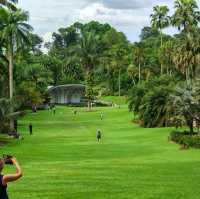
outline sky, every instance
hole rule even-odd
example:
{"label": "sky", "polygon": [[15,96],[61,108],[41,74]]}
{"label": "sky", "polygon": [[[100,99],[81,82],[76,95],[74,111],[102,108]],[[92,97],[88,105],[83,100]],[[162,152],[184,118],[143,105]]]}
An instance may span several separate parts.
{"label": "sky", "polygon": [[[70,25],[77,21],[85,23],[92,20],[96,20],[103,23],[108,23],[115,27],[119,31],[124,32],[129,40],[133,42],[138,41],[141,30],[144,26],[150,25],[150,15],[155,5],[167,5],[173,11],[173,0],[19,0],[19,6],[23,9],[29,12],[30,16],[30,23],[34,28],[35,33],[36,33],[43,37],[45,41],[49,41],[51,37],[52,32],[56,32],[60,27],[65,27]],[[170,28],[165,31],[172,34],[176,31],[175,30]],[[200,2],[200,0],[196,1]]]}

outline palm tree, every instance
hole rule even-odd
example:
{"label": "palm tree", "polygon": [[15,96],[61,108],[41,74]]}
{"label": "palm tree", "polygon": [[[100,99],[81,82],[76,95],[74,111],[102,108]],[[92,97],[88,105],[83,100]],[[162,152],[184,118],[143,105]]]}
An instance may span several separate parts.
{"label": "palm tree", "polygon": [[135,43],[134,53],[135,61],[138,66],[138,79],[140,83],[141,79],[141,64],[144,63],[144,58],[145,60],[144,53],[145,55],[143,47],[141,43]]}
{"label": "palm tree", "polygon": [[[14,85],[13,80],[13,72],[14,56],[16,52],[17,51],[22,48],[29,43],[29,34],[32,30],[32,28],[29,24],[25,23],[28,21],[28,13],[21,10],[14,11],[8,10],[1,8],[0,11],[0,17],[1,25],[0,36],[4,41],[6,49],[6,56],[8,60],[9,64],[9,92],[10,100],[12,100],[14,91],[13,88]],[[11,128],[13,128],[13,122],[11,122]]]}
{"label": "palm tree", "polygon": [[175,3],[175,12],[173,16],[171,21],[173,26],[178,27],[179,30],[183,29],[182,30],[187,33],[190,31],[193,26],[197,26],[199,21],[200,21],[200,13],[198,10],[198,6],[196,0],[176,0]]}
{"label": "palm tree", "polygon": [[99,61],[99,58],[98,54],[99,50],[98,45],[98,41],[99,37],[98,37],[92,32],[84,32],[86,33],[82,33],[82,34],[79,45],[77,46],[73,49],[73,54],[74,52],[75,56],[79,58],[80,62],[83,66],[85,71],[86,80],[86,84],[87,88],[86,91],[86,95],[88,99],[88,109],[91,110],[91,103],[94,97],[94,91],[93,89],[94,79],[93,75],[94,69],[96,65]]}
{"label": "palm tree", "polygon": [[167,74],[171,76],[172,75],[173,65],[173,61],[172,61],[174,53],[173,51],[174,49],[174,44],[172,40],[168,40],[170,41],[165,42],[162,47],[161,47],[159,51],[159,55],[160,63],[162,63],[163,66],[166,67]]}
{"label": "palm tree", "polygon": [[137,66],[136,66],[133,64],[132,64],[128,66],[127,71],[128,76],[132,79],[133,85],[136,85],[135,79],[138,73],[138,69]]}
{"label": "palm tree", "polygon": [[[169,26],[170,22],[170,17],[168,16],[169,8],[166,6],[155,6],[153,9],[153,14],[151,14],[151,21],[152,27],[158,29],[158,30],[160,33],[161,45],[159,46],[163,47],[162,46],[163,41],[162,30],[165,28]],[[161,74],[163,74],[163,68],[161,63]]]}
{"label": "palm tree", "polygon": [[14,11],[18,10],[17,9],[15,5],[17,2],[18,4],[18,0],[0,0],[0,7],[5,6],[10,9]]}
{"label": "palm tree", "polygon": [[200,42],[199,29],[195,30],[189,34],[183,33],[181,37],[177,39],[177,42],[174,48],[175,49],[173,55],[173,61],[176,67],[181,73],[185,75],[185,80],[186,78],[187,83],[191,83],[191,81],[197,77],[197,72],[196,72],[199,65],[200,57]]}

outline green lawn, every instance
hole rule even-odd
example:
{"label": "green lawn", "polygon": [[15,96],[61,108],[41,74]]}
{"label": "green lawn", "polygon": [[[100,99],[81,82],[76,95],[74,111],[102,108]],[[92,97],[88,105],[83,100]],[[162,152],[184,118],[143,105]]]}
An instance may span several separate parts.
{"label": "green lawn", "polygon": [[[167,139],[170,129],[145,129],[131,123],[132,115],[124,105],[121,109],[115,108],[97,108],[97,110],[92,112],[88,112],[81,108],[77,116],[73,116],[72,112],[72,108],[61,107],[57,108],[57,115],[53,116],[47,111],[42,111],[37,114],[31,114],[25,117],[20,123],[20,130],[23,134],[25,139],[20,141],[15,141],[1,148],[1,153],[15,154],[22,165],[24,173],[24,177],[16,183],[10,183],[9,188],[10,198],[17,199],[108,199],[199,199],[200,195],[200,151],[196,150],[179,150],[179,146],[168,142]],[[96,141],[96,131],[99,127],[103,132],[103,142],[99,144]],[[34,128],[34,134],[32,137],[28,135],[27,125],[32,121]],[[106,118],[101,122],[100,117],[102,111]],[[12,167],[9,167],[6,172],[14,171]]]}
{"label": "green lawn", "polygon": [[103,96],[99,99],[107,102],[112,102],[119,105],[122,105],[127,103],[127,98],[123,96],[119,97],[120,96]]}

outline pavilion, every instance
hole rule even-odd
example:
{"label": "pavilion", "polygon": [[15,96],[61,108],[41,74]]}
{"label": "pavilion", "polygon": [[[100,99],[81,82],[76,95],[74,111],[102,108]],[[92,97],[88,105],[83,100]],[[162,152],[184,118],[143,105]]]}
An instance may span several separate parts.
{"label": "pavilion", "polygon": [[68,84],[66,85],[62,85],[50,87],[49,86],[48,91],[50,98],[50,103],[55,104],[80,104],[82,101],[85,95],[85,86],[81,84]]}

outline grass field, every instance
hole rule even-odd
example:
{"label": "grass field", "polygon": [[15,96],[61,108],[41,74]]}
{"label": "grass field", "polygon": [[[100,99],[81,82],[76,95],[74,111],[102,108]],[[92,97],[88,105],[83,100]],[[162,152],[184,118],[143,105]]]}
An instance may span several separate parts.
{"label": "grass field", "polygon": [[112,102],[119,105],[122,105],[127,103],[127,98],[123,96],[119,97],[120,96],[103,96],[99,99],[107,102]]}
{"label": "grass field", "polygon": [[[20,121],[20,130],[24,136],[24,140],[18,141],[14,141],[0,148],[1,153],[15,154],[22,165],[24,175],[22,179],[16,183],[9,184],[9,192],[10,198],[17,199],[115,199],[199,199],[200,195],[200,151],[196,150],[180,150],[178,145],[169,143],[167,139],[170,129],[147,129],[141,128],[131,122],[132,114],[128,112],[125,106],[120,109],[116,108],[97,108],[92,112],[88,112],[84,109],[79,109],[77,117],[72,114],[72,108],[58,107],[56,116],[51,115],[49,111],[41,111],[36,114],[30,114]],[[98,144],[96,140],[96,132],[99,127],[103,132],[103,138],[102,143]],[[34,128],[34,135],[29,137],[27,127],[31,121]],[[100,120],[100,113],[103,112],[105,116],[103,121]],[[10,167],[4,172],[10,172],[14,169]]]}

